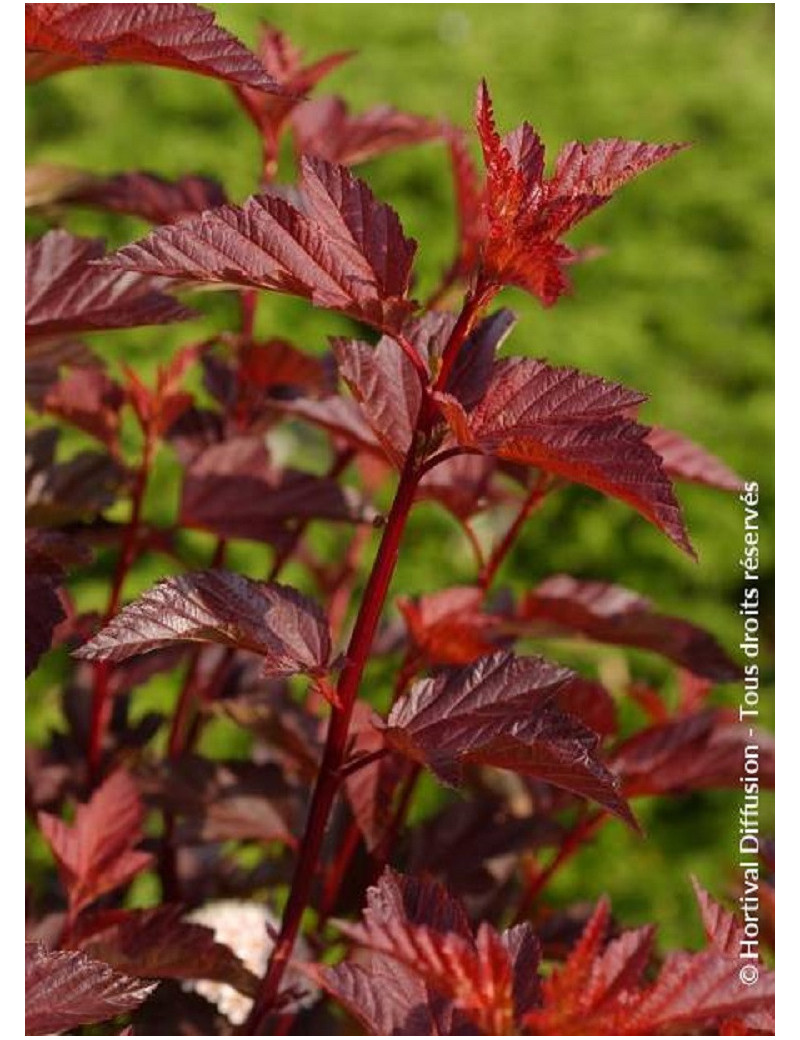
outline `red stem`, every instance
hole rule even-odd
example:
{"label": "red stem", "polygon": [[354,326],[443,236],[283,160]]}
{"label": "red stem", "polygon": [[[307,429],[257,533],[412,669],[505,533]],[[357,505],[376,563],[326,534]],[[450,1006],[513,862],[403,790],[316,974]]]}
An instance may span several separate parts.
{"label": "red stem", "polygon": [[478,290],[474,291],[470,290],[465,297],[462,309],[442,354],[439,371],[434,386],[434,391],[440,391],[445,388],[461,347],[471,331],[480,314],[491,298]]}
{"label": "red stem", "polygon": [[356,620],[337,688],[340,707],[332,713],[322,762],[313,794],[304,836],[300,848],[280,933],[251,1013],[241,1035],[261,1035],[261,1027],[273,1006],[299,930],[303,913],[308,903],[330,811],[340,783],[339,771],[346,752],[350,720],[362,677],[397,560],[400,542],[413,502],[418,480],[413,447],[408,454]]}
{"label": "red stem", "polygon": [[530,880],[523,891],[514,921],[515,925],[529,918],[536,900],[553,876],[582,846],[585,840],[607,816],[604,812],[584,816],[575,824],[564,840],[557,854],[546,868],[537,872]]}
{"label": "red stem", "polygon": [[373,883],[377,880],[389,861],[393,848],[400,834],[410,807],[413,795],[422,770],[420,765],[415,763],[409,769],[403,781],[397,804],[391,819],[379,843],[372,854],[373,866]]}
{"label": "red stem", "polygon": [[351,819],[335,857],[329,869],[324,888],[321,896],[319,916],[317,927],[320,931],[331,915],[335,907],[342,884],[353,857],[358,848],[361,838],[361,831],[355,819]]}
{"label": "red stem", "polygon": [[340,573],[337,578],[336,587],[332,590],[328,611],[329,624],[332,638],[335,643],[339,641],[346,620],[349,604],[353,591],[353,585],[358,573],[358,567],[362,552],[372,532],[367,526],[360,526],[356,531],[346,550],[345,559]]}
{"label": "red stem", "polygon": [[541,503],[551,489],[547,475],[542,473],[533,485],[520,507],[514,519],[501,540],[495,548],[479,576],[479,585],[484,591],[488,589],[502,564],[516,541],[523,526],[530,515]]}
{"label": "red stem", "polygon": [[[143,503],[151,466],[154,444],[150,430],[145,430],[141,462],[133,489],[131,515],[123,536],[123,542],[115,570],[108,604],[102,620],[103,625],[107,624],[119,609],[124,582],[135,559],[137,550]],[[94,669],[94,679],[89,740],[87,751],[87,762],[90,780],[96,779],[101,757],[102,746],[108,719],[108,703],[111,668],[109,662],[99,662]]]}
{"label": "red stem", "polygon": [[254,333],[255,317],[258,300],[258,291],[254,289],[252,290],[241,290],[240,295],[241,317],[241,331],[242,337],[246,340],[252,340]]}

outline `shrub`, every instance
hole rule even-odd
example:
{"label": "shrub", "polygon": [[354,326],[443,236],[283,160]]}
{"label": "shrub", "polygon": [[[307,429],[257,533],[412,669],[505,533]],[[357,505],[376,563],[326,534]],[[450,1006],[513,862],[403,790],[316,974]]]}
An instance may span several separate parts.
{"label": "shrub", "polygon": [[[307,96],[348,54],[308,63],[283,33],[265,28],[256,57],[194,5],[25,5],[30,79],[104,61],[158,63],[225,80],[261,134],[264,183],[242,206],[229,203],[220,184],[193,174],[172,183],[142,171],[101,178],[75,169],[37,167],[29,180],[31,200],[52,218],[82,206],[143,218],[155,226],[148,236],[114,252],[59,227],[27,243],[27,401],[40,417],[27,436],[26,670],[57,644],[72,650],[60,700],[65,724],[29,753],[28,804],[55,868],[34,888],[26,949],[28,1034],[60,1032],[133,1011],[133,1029],[143,1034],[338,1033],[359,1025],[375,1035],[773,1033],[773,974],[747,952],[748,926],[694,882],[706,947],[657,955],[654,926],[620,929],[608,903],[555,910],[541,899],[553,877],[614,816],[636,830],[635,799],[741,784],[749,736],[732,710],[711,706],[711,687],[743,673],[709,633],[620,586],[556,573],[516,597],[496,583],[519,534],[543,502],[575,482],[622,502],[693,556],[672,482],[695,481],[757,503],[757,489],[687,437],[644,422],[645,395],[602,377],[501,351],[516,319],[495,297],[511,286],[552,307],[570,288],[568,269],[585,258],[564,237],[629,181],[682,149],[614,138],[563,146],[547,174],[543,141],[527,122],[501,136],[486,83],[478,87],[475,120],[483,163],[476,164],[467,133],[442,122],[381,107],[353,115],[339,98]],[[458,246],[438,288],[424,305],[412,298],[416,243],[351,168],[366,159],[424,141],[439,141],[449,156],[458,210]],[[79,336],[184,321],[194,313],[173,294],[202,287],[236,294],[239,326],[181,346],[149,382],[130,364],[117,375]],[[473,583],[396,599],[400,619],[385,610],[410,513],[421,500],[447,511],[476,555]],[[622,726],[617,702],[596,676],[520,650],[556,639],[555,658],[573,638],[661,655],[680,675],[680,696],[671,704],[657,690],[631,685],[625,696],[644,710],[644,726]],[[288,328],[259,339],[253,321],[263,293],[284,293],[351,319],[353,337],[334,337],[325,357],[291,343]],[[179,508],[168,526],[146,516],[145,500],[160,458],[179,463]],[[144,684],[167,673],[181,675],[172,714],[133,712]],[[79,580],[109,551],[115,560],[102,610],[83,607]],[[239,541],[269,546],[269,573],[245,575],[226,563]],[[156,553],[173,572],[137,596],[129,594],[142,560]],[[221,754],[211,738],[221,719],[243,731],[247,754]],[[297,155],[297,183],[274,183],[287,138]],[[132,888],[143,875],[158,879],[160,898],[136,907]],[[424,774],[462,796],[424,801]],[[772,777],[769,738],[759,736],[759,783]],[[476,531],[486,516],[507,524],[490,546]],[[347,528],[347,542],[315,540],[320,523]],[[304,591],[280,581],[290,566]]]}

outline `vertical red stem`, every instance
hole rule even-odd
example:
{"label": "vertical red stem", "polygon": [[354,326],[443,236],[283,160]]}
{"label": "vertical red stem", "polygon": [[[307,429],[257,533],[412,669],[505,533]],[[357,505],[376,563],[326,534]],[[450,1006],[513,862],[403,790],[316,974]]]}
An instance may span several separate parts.
{"label": "vertical red stem", "polygon": [[[116,614],[120,604],[124,583],[137,552],[143,503],[152,462],[153,442],[150,432],[146,430],[140,466],[137,473],[132,495],[131,515],[123,536],[123,540],[114,575],[108,604],[102,622],[104,626]],[[90,779],[96,778],[101,756],[103,740],[107,723],[110,682],[110,666],[106,661],[95,665],[89,741],[87,749],[87,761]]]}
{"label": "vertical red stem", "polygon": [[361,838],[361,831],[356,820],[352,819],[349,823],[327,876],[320,901],[318,929],[322,929],[335,908],[338,895],[350,864],[358,848]]}
{"label": "vertical red stem", "polygon": [[259,1035],[265,1018],[273,1006],[299,930],[303,913],[308,904],[320,851],[332,805],[340,783],[339,771],[345,756],[350,720],[364,668],[369,654],[397,559],[400,542],[413,501],[418,479],[413,447],[408,454],[356,620],[337,688],[340,707],[332,712],[323,759],[313,794],[304,837],[301,844],[281,929],[251,1014],[242,1035]]}

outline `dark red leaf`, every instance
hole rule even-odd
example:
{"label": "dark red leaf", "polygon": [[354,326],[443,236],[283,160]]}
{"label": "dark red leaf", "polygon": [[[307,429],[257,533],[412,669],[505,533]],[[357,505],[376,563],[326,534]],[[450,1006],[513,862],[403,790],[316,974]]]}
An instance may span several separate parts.
{"label": "dark red leaf", "polygon": [[256,581],[225,571],[201,571],[165,579],[125,608],[101,631],[74,653],[84,659],[117,662],[137,654],[182,642],[211,642],[253,652],[262,657],[264,674],[274,676],[297,674],[323,675],[331,665],[331,643],[327,623],[321,609],[308,598],[288,586]]}
{"label": "dark red leaf", "polygon": [[141,779],[142,792],[156,806],[176,818],[175,841],[180,844],[200,844],[209,842],[240,841],[280,842],[292,846],[295,841],[293,832],[299,824],[299,801],[274,766],[234,761],[213,761],[190,754],[161,764],[158,769],[147,773]]}
{"label": "dark red leaf", "polygon": [[562,711],[575,717],[590,729],[602,736],[615,733],[617,729],[616,705],[612,696],[602,684],[578,675],[570,684],[562,688],[557,695],[554,704]]}
{"label": "dark red leaf", "polygon": [[384,449],[363,416],[361,408],[353,400],[336,395],[332,395],[317,399],[305,398],[282,403],[280,408],[288,415],[302,419],[327,431],[337,442],[377,457],[381,460],[385,459]]}
{"label": "dark red leaf", "polygon": [[405,755],[430,767],[445,783],[459,784],[464,766],[471,763],[494,766],[532,776],[581,796],[593,799],[635,827],[631,813],[619,791],[619,780],[597,758],[598,737],[572,717],[552,706],[559,691],[575,679],[575,673],[534,657],[524,658],[502,651],[486,657],[465,668],[445,671],[434,679],[421,680],[397,701],[386,722],[385,739]]}
{"label": "dark red leaf", "polygon": [[[402,876],[386,870],[376,887],[369,890],[362,924],[340,926],[353,941],[378,954],[378,961],[388,957],[419,975],[429,991],[436,990],[473,1021],[481,1031],[491,1035],[504,1035],[512,1032],[519,1009],[514,1005],[518,995],[526,1008],[535,998],[535,984],[525,975],[530,968],[535,975],[538,965],[538,946],[527,925],[501,936],[487,923],[481,924],[474,938],[461,906],[435,882]],[[358,980],[358,975],[347,971],[342,980],[348,984]],[[332,969],[335,984],[337,969]]]}
{"label": "dark red leaf", "polygon": [[[351,810],[368,850],[375,849],[385,835],[388,824],[392,817],[395,792],[409,765],[401,757],[389,752],[376,760],[347,774],[344,786],[344,792]],[[350,759],[355,761],[360,756],[386,751],[382,735],[374,727],[372,710],[362,703],[357,701],[351,723],[352,741],[350,751]]]}
{"label": "dark red leaf", "polygon": [[80,1026],[103,1021],[134,1009],[146,999],[156,986],[113,971],[109,966],[77,951],[49,951],[42,943],[25,942],[26,1034],[32,1036],[60,1034]]}
{"label": "dark red leaf", "polygon": [[180,69],[269,91],[280,89],[255,57],[236,38],[216,24],[213,13],[196,4],[144,4],[26,3],[26,51],[33,52],[25,73],[29,82],[61,70],[86,65],[112,63],[142,63]]}
{"label": "dark red leaf", "polygon": [[422,401],[422,387],[418,372],[398,344],[389,337],[383,336],[375,347],[362,341],[337,339],[332,342],[340,373],[358,402],[370,427],[382,446],[387,457],[398,469],[402,468],[411,443]]}
{"label": "dark red leaf", "polygon": [[774,751],[772,738],[764,732],[754,730],[754,736],[749,738],[738,721],[734,721],[727,712],[718,709],[702,711],[641,730],[618,747],[612,758],[614,770],[620,776],[626,796],[682,793],[700,789],[739,786],[745,745],[751,739],[759,744],[760,782],[765,787],[774,784]]}
{"label": "dark red leaf", "polygon": [[55,628],[67,617],[57,589],[64,576],[65,568],[76,563],[85,563],[91,556],[82,544],[57,531],[36,530],[26,531],[25,550],[25,636],[26,676],[35,668],[41,655],[51,647]]}
{"label": "dark red leaf", "polygon": [[172,447],[181,463],[186,467],[207,449],[222,442],[226,435],[226,428],[223,416],[216,410],[191,406],[184,410],[165,432],[165,437]]}
{"label": "dark red leaf", "polygon": [[495,373],[495,356],[517,321],[513,312],[504,308],[484,319],[468,337],[460,349],[445,389],[457,399],[463,408],[469,411],[478,406],[486,394]]}
{"label": "dark red leaf", "polygon": [[388,205],[378,203],[365,183],[354,178],[346,168],[311,158],[303,158],[301,176],[301,211],[277,193],[254,196],[241,207],[223,206],[175,225],[158,228],[145,239],[120,250],[105,261],[108,266],[200,284],[219,284],[277,291],[305,297],[316,305],[342,311],[386,332],[400,327],[415,305],[406,299],[416,243],[404,236],[398,217]]}
{"label": "dark red leaf", "polygon": [[[92,519],[114,502],[128,480],[128,473],[113,457],[103,452],[83,451],[64,462],[52,462],[59,431],[55,427],[42,430],[26,438],[26,523],[32,526],[57,526],[75,521]],[[52,452],[42,453],[36,449],[52,433]]]}
{"label": "dark red leaf", "polygon": [[89,183],[61,194],[58,201],[70,202],[141,218],[156,224],[171,223],[205,210],[225,204],[226,196],[223,187],[211,178],[195,175],[186,175],[173,182],[151,173],[142,171],[118,174],[104,179],[95,179]]}
{"label": "dark red leaf", "polygon": [[744,481],[718,458],[680,433],[660,427],[654,427],[648,432],[647,441],[650,446],[662,459],[663,466],[668,475],[675,479],[704,485],[722,490],[731,491],[741,490]]}
{"label": "dark red leaf", "polygon": [[46,396],[59,382],[62,369],[70,369],[77,368],[102,370],[104,366],[99,357],[80,341],[64,339],[35,339],[26,341],[25,362],[25,400],[34,408],[41,409]]}
{"label": "dark red leaf", "polygon": [[708,632],[683,619],[657,613],[648,600],[625,588],[601,582],[581,581],[566,575],[554,575],[543,582],[526,596],[520,608],[520,615],[541,634],[577,633],[599,642],[633,647],[654,652],[701,676],[720,682],[733,681],[741,676],[741,670]]}
{"label": "dark red leaf", "polygon": [[[514,815],[500,797],[482,792],[482,798],[457,801],[423,823],[411,828],[410,835],[411,850],[409,864],[414,873],[432,875],[447,884],[450,889],[470,895],[491,893],[514,873],[519,854],[544,846],[557,845],[563,837],[562,829],[554,820],[543,815]],[[469,848],[469,856],[462,854]]]}
{"label": "dark red leaf", "polygon": [[492,480],[497,470],[497,461],[490,456],[466,454],[453,456],[436,465],[425,474],[418,487],[417,497],[422,500],[433,500],[449,511],[460,520],[464,521],[485,509],[499,499],[506,497]]}
{"label": "dark red leaf", "polygon": [[315,519],[350,522],[371,522],[377,514],[363,503],[355,490],[341,487],[335,480],[293,470],[281,471],[272,465],[261,437],[238,437],[210,447],[196,456],[186,470],[181,497],[180,520],[185,526],[209,530],[222,537],[272,542],[285,536],[287,522]]}
{"label": "dark red leaf", "polygon": [[527,122],[503,138],[497,133],[489,94],[485,82],[479,86],[476,109],[476,122],[487,172],[486,201],[489,225],[482,252],[481,289],[490,291],[504,285],[516,285],[537,296],[545,306],[551,305],[570,288],[563,268],[578,258],[576,253],[560,241],[565,233],[581,220],[610,200],[616,188],[680,150],[684,145],[651,145],[617,139],[597,140],[587,147],[575,141],[565,146],[557,158],[555,174],[548,180],[544,175],[544,144]]}
{"label": "dark red leaf", "polygon": [[358,115],[351,115],[346,104],[341,98],[332,96],[306,101],[293,110],[291,119],[297,155],[313,155],[331,162],[349,166],[361,163],[399,148],[439,138],[443,133],[442,125],[426,118],[399,111],[388,106],[378,106]]}
{"label": "dark red leaf", "polygon": [[57,590],[58,582],[53,576],[45,574],[26,574],[25,585],[25,675],[28,676],[36,667],[40,658],[51,647],[55,628],[67,617]]}
{"label": "dark red leaf", "polygon": [[242,695],[231,699],[221,699],[211,706],[213,710],[251,732],[270,749],[270,753],[279,761],[285,763],[287,775],[298,775],[307,781],[316,775],[321,761],[324,737],[324,722],[292,698],[285,688],[264,690],[259,676],[259,684],[255,692],[243,691]]}
{"label": "dark red leaf", "polygon": [[142,837],[143,809],[136,786],[124,771],[119,770],[98,787],[89,802],[78,806],[72,826],[43,811],[38,817],[39,826],[56,859],[62,881],[69,897],[70,914],[72,918],[102,895],[125,884],[150,865],[151,855],[134,849]]}
{"label": "dark red leaf", "polygon": [[[91,262],[103,257],[103,242],[98,239],[83,239],[59,229],[50,231],[42,237],[26,244],[26,338],[71,334],[80,332],[158,324],[184,320],[192,316],[191,312],[160,291],[164,284],[163,280],[96,266]],[[65,5],[31,5],[36,6],[69,6]]]}
{"label": "dark red leaf", "polygon": [[106,963],[116,970],[140,978],[195,980],[204,979],[226,983],[248,996],[254,996],[258,985],[257,977],[247,969],[228,946],[215,941],[212,929],[182,919],[185,912],[184,907],[165,904],[153,909],[99,913],[85,921],[80,946],[86,953]]}
{"label": "dark red leaf", "polygon": [[644,395],[617,384],[568,368],[554,368],[545,362],[524,358],[514,358],[495,362],[493,378],[481,403],[468,413],[452,395],[438,394],[439,405],[460,444],[515,462],[524,463],[589,486],[629,504],[670,537],[679,546],[694,556],[671,485],[657,454],[646,444],[648,429],[623,416],[644,400]]}
{"label": "dark red leaf", "polygon": [[120,425],[120,411],[125,400],[122,388],[99,367],[74,367],[61,379],[48,388],[38,406],[39,410],[62,420],[83,430],[110,448],[115,449]]}

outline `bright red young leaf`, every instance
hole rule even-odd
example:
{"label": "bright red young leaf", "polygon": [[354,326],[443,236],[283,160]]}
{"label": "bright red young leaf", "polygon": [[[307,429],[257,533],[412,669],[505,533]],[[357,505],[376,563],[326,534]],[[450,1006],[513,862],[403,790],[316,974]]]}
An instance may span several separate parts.
{"label": "bright red young leaf", "polygon": [[136,786],[128,774],[119,769],[100,785],[87,803],[78,805],[72,825],[50,814],[42,812],[38,815],[39,826],[56,859],[63,884],[68,893],[71,918],[102,895],[126,883],[151,864],[151,855],[133,848],[142,838],[143,809]]}
{"label": "bright red young leaf", "polygon": [[601,582],[582,581],[567,575],[555,575],[547,579],[526,595],[518,613],[537,635],[576,633],[598,642],[633,647],[654,652],[699,675],[718,682],[733,681],[741,676],[741,670],[708,632],[683,619],[657,613],[647,599],[626,588]]}
{"label": "bright red young leaf", "polygon": [[[376,887],[370,888],[361,925],[339,925],[354,942],[373,952],[365,967],[351,963],[321,970],[323,984],[372,1030],[381,1021],[393,1021],[399,1010],[418,1021],[450,1023],[447,1034],[461,1033],[469,1021],[489,1036],[511,1033],[518,1017],[528,1011],[538,998],[538,944],[527,924],[500,934],[483,922],[474,936],[461,906],[436,882],[400,875],[386,869]],[[399,984],[384,998],[376,984],[386,974],[387,961],[394,961]],[[460,1019],[453,1020],[453,1012],[461,1012]],[[419,976],[415,985],[408,973]]]}
{"label": "bright red young leaf", "polygon": [[692,882],[702,919],[707,942],[724,954],[734,957],[738,957],[740,952],[740,939],[744,938],[743,930],[733,913],[724,909],[699,883],[693,876]]}
{"label": "bright red young leaf", "polygon": [[619,789],[619,779],[604,766],[597,755],[598,737],[572,716],[553,706],[559,692],[576,679],[575,673],[536,657],[519,657],[502,650],[461,669],[444,671],[433,679],[419,681],[397,701],[387,719],[385,733],[387,741],[407,756],[430,767],[444,783],[459,784],[465,765],[480,764],[518,772],[594,800],[635,827],[635,822]]}
{"label": "bright red young leaf", "polygon": [[259,981],[242,963],[229,946],[216,942],[213,930],[202,925],[182,920],[185,913],[185,907],[164,904],[153,909],[101,912],[84,921],[80,936],[81,949],[116,970],[138,978],[192,980],[207,979],[229,984],[246,995],[254,996]]}
{"label": "bright red young leaf", "polygon": [[176,351],[167,363],[158,366],[153,386],[145,384],[130,367],[125,366],[126,394],[142,429],[150,434],[151,438],[160,438],[193,403],[193,395],[180,388],[186,373],[202,353],[202,345],[191,344]]}
{"label": "bright red young leaf", "polygon": [[483,591],[475,587],[453,587],[423,596],[415,601],[401,597],[396,603],[403,615],[413,642],[432,664],[467,664],[479,657],[494,651],[503,638],[501,617],[483,609]]}
{"label": "bright red young leaf", "polygon": [[103,257],[103,242],[98,239],[83,239],[59,229],[50,231],[41,238],[26,243],[26,338],[58,336],[80,332],[158,324],[184,320],[192,316],[191,312],[160,291],[164,284],[163,280],[98,267],[91,262]]}
{"label": "bright red young leaf", "polygon": [[110,63],[142,63],[180,69],[269,91],[281,91],[252,53],[232,35],[215,24],[214,14],[196,4],[150,3],[134,4],[26,3],[26,51],[28,55],[26,78],[30,81],[73,67]]}
{"label": "bright red young leaf", "polygon": [[385,332],[400,327],[415,305],[406,298],[416,243],[404,236],[398,217],[389,206],[378,202],[364,182],[356,179],[345,167],[335,166],[318,159],[303,158],[299,209],[280,195],[268,193],[252,197],[241,206],[224,206],[174,225],[158,228],[142,241],[125,247],[105,260],[106,266],[179,279],[194,284],[217,284],[278,291],[310,299],[315,305],[342,311]]}
{"label": "bright red young leaf", "polygon": [[195,572],[165,579],[127,606],[104,628],[74,653],[78,658],[116,662],[137,654],[182,642],[211,642],[252,652],[263,657],[263,675],[278,676],[302,673],[314,676],[324,675],[331,666],[331,640],[325,616],[317,605],[296,590],[279,584],[256,581],[222,570]]}
{"label": "bright red young leaf", "polygon": [[[652,726],[635,733],[617,748],[612,757],[613,768],[620,777],[626,797],[645,795],[681,793],[701,789],[740,786],[745,743],[749,741],[740,723],[723,709],[701,711]],[[755,739],[759,747],[760,781],[763,787],[774,785],[774,747],[772,738],[766,732],[756,731]]]}
{"label": "bright red young leaf", "polygon": [[25,982],[26,998],[25,1031],[28,1036],[51,1035],[72,1031],[81,1026],[101,1022],[137,1008],[155,988],[153,984],[115,972],[107,965],[81,952],[66,950],[49,950],[40,942],[25,942]]}
{"label": "bright red young leaf", "polygon": [[752,1014],[766,1014],[770,1019],[775,999],[774,974],[764,971],[752,986],[743,985],[739,975],[740,962],[710,949],[694,954],[678,951],[667,955],[656,983],[643,996],[637,1007],[628,1010],[626,1032],[630,1035],[652,1035],[656,1032],[683,1035],[688,1028],[708,1030],[728,1018],[746,1019]]}
{"label": "bright red young leaf", "polygon": [[537,296],[545,306],[551,305],[570,288],[563,267],[576,259],[576,254],[560,240],[582,219],[610,200],[620,186],[685,147],[681,145],[652,145],[618,139],[598,140],[587,146],[575,141],[565,146],[557,156],[555,172],[549,179],[544,176],[544,144],[531,126],[525,122],[501,139],[496,129],[488,88],[484,81],[477,92],[476,121],[487,172],[486,195],[488,229],[482,252],[479,274],[479,295],[491,294],[504,285],[515,285]]}
{"label": "bright red young leaf", "polygon": [[248,341],[236,345],[236,351],[240,398],[248,399],[248,395],[263,397],[265,391],[271,397],[293,396],[303,392],[318,394],[330,389],[333,381],[329,358],[323,359],[305,352],[286,340],[275,338],[265,341]]}
{"label": "bright red young leaf", "polygon": [[526,1024],[535,1035],[625,1034],[625,1013],[631,993],[637,991],[652,953],[655,928],[647,927],[627,932],[606,945],[610,919],[610,905],[604,897],[598,904],[579,941],[563,965],[555,969],[543,982],[543,1007],[527,1015]]}
{"label": "bright red young leaf", "polygon": [[581,939],[562,968],[556,969],[543,983],[544,1005],[526,1017],[526,1024],[536,1035],[649,1035],[719,1031],[726,1019],[770,1015],[774,1002],[774,976],[765,970],[752,986],[744,985],[739,977],[740,960],[718,945],[698,953],[673,952],[667,956],[656,980],[650,985],[643,979],[650,957],[654,930],[650,927],[625,932],[605,946],[609,915],[608,903],[603,899],[588,924]]}
{"label": "bright red young leaf", "polygon": [[357,115],[351,115],[345,102],[339,97],[330,96],[307,101],[295,108],[290,117],[297,155],[313,155],[331,162],[349,166],[358,164],[402,147],[436,139],[443,135],[443,125],[422,117],[399,111],[389,106],[378,106]]}
{"label": "bright red young leaf", "polygon": [[283,88],[284,94],[270,94],[245,86],[233,86],[234,93],[260,132],[262,139],[265,176],[270,180],[276,173],[282,132],[293,110],[304,101],[304,97],[317,83],[350,57],[354,51],[332,53],[313,63],[304,65],[302,51],[294,45],[287,35],[279,30],[264,24],[261,29],[257,53],[266,71]]}
{"label": "bright red young leaf", "polygon": [[294,470],[280,470],[272,466],[262,437],[233,437],[198,454],[186,469],[181,496],[180,519],[184,526],[208,530],[224,538],[242,538],[270,542],[281,541],[287,534],[287,523],[299,520],[320,519],[347,522],[371,522],[377,514],[362,501],[355,489],[344,488],[334,480]]}
{"label": "bright red young leaf", "polygon": [[678,546],[693,555],[677,501],[659,456],[646,444],[647,429],[624,416],[646,398],[641,394],[615,383],[568,368],[556,368],[542,361],[518,357],[495,362],[493,377],[483,400],[469,412],[450,394],[437,394],[438,402],[457,440],[465,447],[538,468],[588,486],[628,503],[670,537]]}
{"label": "bright red young leaf", "polygon": [[186,175],[173,182],[151,173],[139,171],[119,174],[103,179],[97,178],[85,185],[62,194],[58,201],[69,202],[137,217],[158,224],[172,223],[199,212],[225,204],[226,196],[223,187],[211,178],[195,175]]}
{"label": "bright red young leaf", "polygon": [[682,434],[662,427],[654,427],[649,432],[646,439],[648,444],[662,459],[663,466],[668,475],[675,479],[704,485],[726,491],[740,491],[744,481],[717,457]]}

